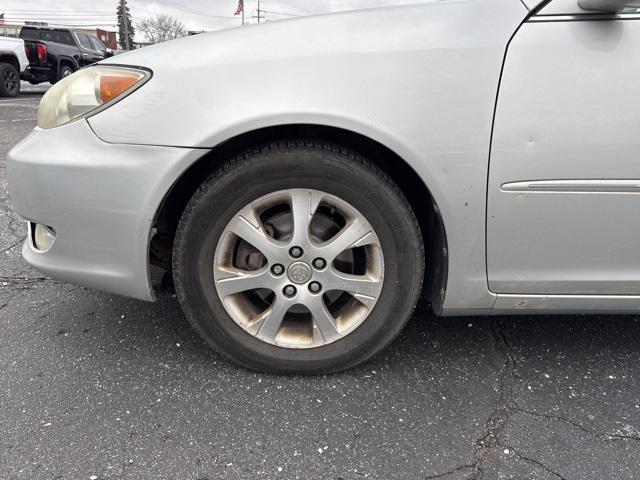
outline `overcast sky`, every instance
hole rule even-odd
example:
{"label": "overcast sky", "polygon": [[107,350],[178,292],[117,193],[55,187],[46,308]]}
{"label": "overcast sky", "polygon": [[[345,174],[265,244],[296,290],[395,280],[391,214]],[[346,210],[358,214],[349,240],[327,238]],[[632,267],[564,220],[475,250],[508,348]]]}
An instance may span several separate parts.
{"label": "overcast sky", "polygon": [[[0,13],[5,12],[5,21],[40,20],[62,25],[94,25],[113,26],[115,22],[115,11],[119,0],[0,0]],[[237,7],[237,0],[127,0],[130,8],[135,26],[142,18],[164,12],[181,20],[189,30],[213,30],[232,27],[240,24],[239,16],[232,16]],[[417,3],[418,0],[261,0],[261,6],[267,21],[273,21],[298,16],[382,5],[406,3]],[[257,0],[245,0],[245,21],[252,24],[257,20],[253,17],[256,13]],[[137,40],[144,40],[137,35]]]}

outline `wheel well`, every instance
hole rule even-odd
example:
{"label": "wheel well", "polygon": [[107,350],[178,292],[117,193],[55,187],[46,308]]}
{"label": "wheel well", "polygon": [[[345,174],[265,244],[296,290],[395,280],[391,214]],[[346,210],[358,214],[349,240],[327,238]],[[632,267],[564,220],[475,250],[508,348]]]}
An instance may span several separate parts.
{"label": "wheel well", "polygon": [[59,61],[58,70],[58,74],[59,76],[60,69],[65,66],[68,66],[74,70],[76,69],[76,67],[72,60],[66,59],[62,59]]}
{"label": "wheel well", "polygon": [[183,211],[195,191],[208,175],[224,161],[253,147],[278,140],[295,139],[311,139],[334,143],[350,149],[364,156],[384,171],[401,189],[407,198],[418,220],[424,241],[427,264],[423,300],[432,304],[434,311],[439,312],[444,298],[447,271],[446,234],[439,210],[429,190],[417,174],[402,158],[385,146],[365,136],[349,131],[337,128],[313,125],[286,125],[266,128],[246,133],[233,138],[216,147],[191,166],[177,181],[165,197],[154,221],[156,234],[152,240],[150,251],[150,262],[167,269],[171,269],[171,251],[176,230]]}
{"label": "wheel well", "polygon": [[17,58],[13,55],[8,55],[4,54],[6,55],[0,55],[0,63],[6,63],[10,64],[18,70],[18,73],[20,70],[20,66]]}

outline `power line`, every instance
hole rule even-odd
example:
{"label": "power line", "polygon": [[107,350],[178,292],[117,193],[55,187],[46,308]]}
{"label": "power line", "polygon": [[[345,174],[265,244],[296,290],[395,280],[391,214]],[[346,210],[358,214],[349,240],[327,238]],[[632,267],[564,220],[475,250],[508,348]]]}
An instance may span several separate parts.
{"label": "power line", "polygon": [[88,17],[83,19],[79,18],[52,17],[13,17],[15,16],[7,17],[5,15],[5,21],[55,21],[62,22],[60,21],[69,22],[81,22],[85,23],[90,22],[106,22],[111,23],[117,20],[113,17],[108,18]]}
{"label": "power line", "polygon": [[50,10],[4,10],[5,13],[25,15],[67,15],[71,16],[80,15],[96,15],[103,14],[108,15],[114,13],[112,12],[83,11],[72,11]]}
{"label": "power line", "polygon": [[[74,23],[74,24],[59,22],[46,22],[45,21],[46,25],[37,25],[35,26],[51,27],[55,28],[59,27],[70,28],[95,27],[116,28],[118,24],[114,23]],[[26,23],[21,21],[15,24],[10,23],[6,23],[2,26],[26,27],[33,26],[35,25],[23,24]]]}
{"label": "power line", "polygon": [[96,17],[110,17],[115,16],[115,13],[110,12],[100,13],[87,13],[79,14],[67,13],[55,12],[29,13],[25,13],[10,11],[4,11],[5,15],[15,16],[20,17],[54,17],[77,18]]}
{"label": "power line", "polygon": [[293,14],[281,12],[270,11],[264,10],[260,10],[264,13],[267,14],[271,14],[287,16],[294,17],[298,17],[303,16],[298,14]]}
{"label": "power line", "polygon": [[231,16],[226,16],[210,14],[203,13],[202,11],[197,11],[176,3],[169,0],[161,0],[162,2],[170,5],[174,8],[190,13],[200,16],[208,17],[212,18],[230,20],[235,20],[235,17]]}

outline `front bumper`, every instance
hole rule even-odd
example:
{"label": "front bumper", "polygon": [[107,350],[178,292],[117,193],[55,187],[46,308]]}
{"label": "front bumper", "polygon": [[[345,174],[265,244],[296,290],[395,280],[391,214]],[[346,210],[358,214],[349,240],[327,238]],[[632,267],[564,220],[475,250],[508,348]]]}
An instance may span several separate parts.
{"label": "front bumper", "polygon": [[68,282],[144,300],[154,300],[149,274],[148,251],[154,217],[164,197],[181,174],[207,150],[156,146],[110,144],[98,139],[84,119],[61,127],[48,130],[37,129],[10,151],[7,163],[10,196],[16,212],[29,221],[54,227],[58,237],[47,252],[39,252],[27,238],[21,252],[27,262],[47,275]]}

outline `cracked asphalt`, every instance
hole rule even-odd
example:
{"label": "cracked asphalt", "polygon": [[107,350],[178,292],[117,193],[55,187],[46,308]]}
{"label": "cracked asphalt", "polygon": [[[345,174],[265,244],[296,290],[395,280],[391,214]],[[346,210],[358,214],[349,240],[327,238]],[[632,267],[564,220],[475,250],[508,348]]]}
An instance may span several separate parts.
{"label": "cracked asphalt", "polygon": [[243,479],[247,478],[326,479],[629,479],[640,478],[640,316],[547,316],[484,318],[437,318],[421,305],[401,337],[370,363],[346,373],[320,377],[282,377],[252,373],[230,365],[205,346],[189,327],[172,292],[159,289],[159,302],[150,304],[52,281],[27,266],[19,256],[26,225],[12,210],[6,187],[5,153],[34,127],[39,94],[27,93],[14,100],[0,99],[0,479]]}

